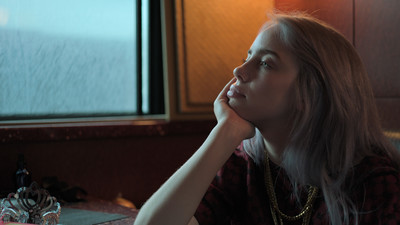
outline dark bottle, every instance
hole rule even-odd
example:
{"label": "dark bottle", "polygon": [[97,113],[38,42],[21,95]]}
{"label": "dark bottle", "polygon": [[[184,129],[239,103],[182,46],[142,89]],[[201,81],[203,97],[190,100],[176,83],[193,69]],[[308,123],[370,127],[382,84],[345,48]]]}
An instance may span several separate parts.
{"label": "dark bottle", "polygon": [[17,165],[16,180],[17,188],[30,186],[31,182],[31,175],[26,168],[26,164],[24,159],[24,155],[23,154],[19,154],[18,157]]}

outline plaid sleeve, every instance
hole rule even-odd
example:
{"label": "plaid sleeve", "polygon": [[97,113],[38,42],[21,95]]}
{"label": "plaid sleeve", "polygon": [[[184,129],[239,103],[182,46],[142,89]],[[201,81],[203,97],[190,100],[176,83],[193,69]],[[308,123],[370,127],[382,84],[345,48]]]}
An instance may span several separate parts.
{"label": "plaid sleeve", "polygon": [[205,194],[195,214],[196,219],[200,225],[212,225],[216,224],[221,225],[230,224],[230,220],[234,215],[236,210],[240,210],[241,203],[241,195],[245,194],[246,178],[246,160],[243,154],[246,154],[237,149],[233,154],[219,171]]}
{"label": "plaid sleeve", "polygon": [[360,224],[389,225],[395,225],[400,224],[400,175],[398,170],[389,163],[390,160],[381,158],[379,162],[370,162],[374,164],[376,163],[381,164],[370,172],[368,177],[365,179],[362,190],[358,193],[359,199],[358,203],[362,203],[360,213]]}

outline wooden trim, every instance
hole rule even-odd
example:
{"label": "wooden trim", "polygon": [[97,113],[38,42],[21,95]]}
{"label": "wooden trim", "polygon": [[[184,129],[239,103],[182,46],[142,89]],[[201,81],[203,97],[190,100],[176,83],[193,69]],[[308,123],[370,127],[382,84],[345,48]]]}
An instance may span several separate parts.
{"label": "wooden trim", "polygon": [[86,122],[84,123],[64,123],[54,124],[16,125],[0,126],[0,143],[32,142],[41,141],[66,141],[90,139],[105,139],[126,138],[151,137],[170,136],[194,134],[207,133],[215,126],[216,122],[212,120],[192,121],[181,121],[171,122],[164,120],[144,120],[142,121]]}

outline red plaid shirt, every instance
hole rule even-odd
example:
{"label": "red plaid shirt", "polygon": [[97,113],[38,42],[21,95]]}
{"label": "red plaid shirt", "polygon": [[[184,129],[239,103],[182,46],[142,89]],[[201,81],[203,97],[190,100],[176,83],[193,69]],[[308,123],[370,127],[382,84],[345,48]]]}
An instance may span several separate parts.
{"label": "red plaid shirt", "polygon": [[[256,166],[253,160],[242,150],[236,150],[216,176],[205,195],[195,214],[196,218],[201,225],[211,225],[215,224],[222,225],[228,224],[233,225],[273,225],[269,204],[264,181],[264,168]],[[399,172],[390,160],[385,157],[367,157],[355,167],[354,174],[357,183],[352,190],[352,199],[359,209],[359,224],[364,225],[393,225],[400,224],[400,179]],[[275,184],[275,191],[281,211],[288,215],[297,215],[300,210],[293,197],[290,183],[283,169],[271,164],[271,171]],[[317,225],[323,224],[329,225],[328,213],[321,192],[314,203],[313,212],[310,224]],[[299,220],[288,224],[300,225],[303,220]]]}

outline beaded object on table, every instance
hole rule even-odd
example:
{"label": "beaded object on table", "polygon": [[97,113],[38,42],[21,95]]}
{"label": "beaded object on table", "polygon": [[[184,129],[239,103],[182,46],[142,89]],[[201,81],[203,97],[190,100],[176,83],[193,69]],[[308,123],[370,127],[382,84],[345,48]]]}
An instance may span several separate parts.
{"label": "beaded object on table", "polygon": [[10,222],[29,223],[47,225],[55,225],[58,223],[61,210],[60,204],[58,203],[56,198],[51,196],[47,190],[39,188],[38,184],[34,182],[28,187],[22,187],[18,189],[16,193],[10,193],[7,198],[1,199],[0,212],[0,221],[5,222]]}

